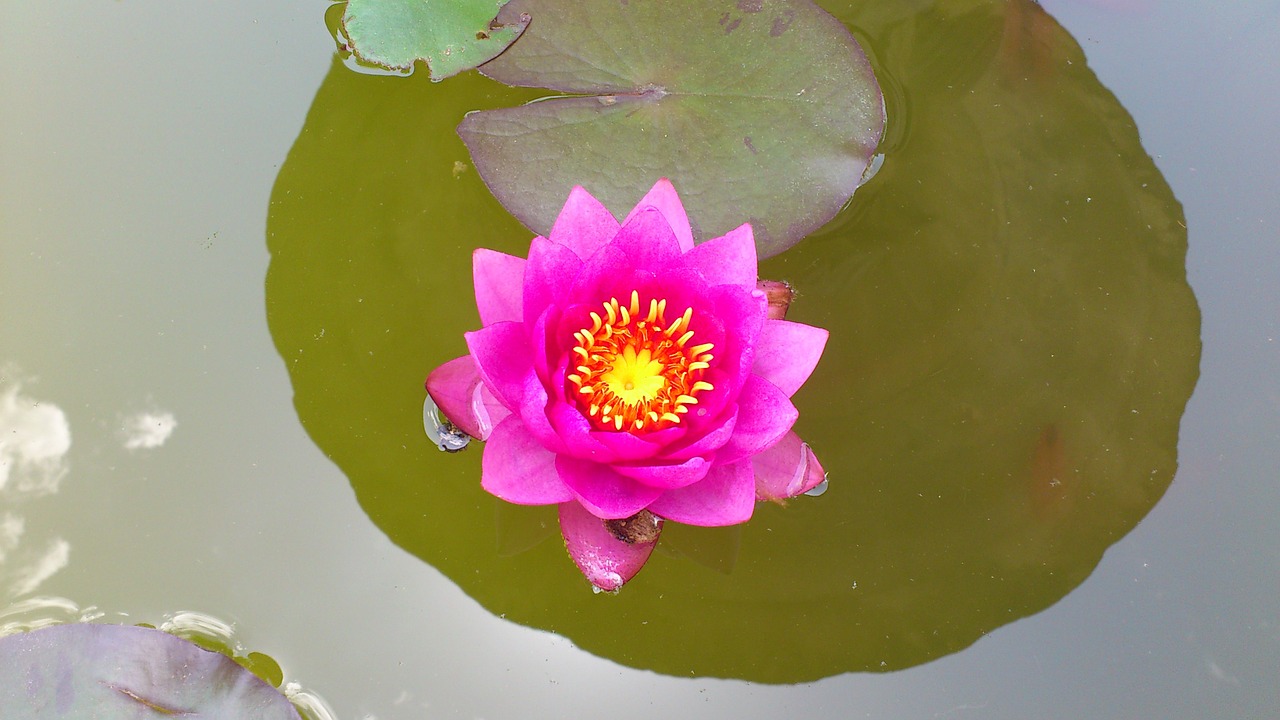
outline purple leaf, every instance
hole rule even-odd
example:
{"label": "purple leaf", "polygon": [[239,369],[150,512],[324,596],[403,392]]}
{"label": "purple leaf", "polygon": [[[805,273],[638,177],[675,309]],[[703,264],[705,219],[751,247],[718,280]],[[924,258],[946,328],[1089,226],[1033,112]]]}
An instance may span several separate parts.
{"label": "purple leaf", "polygon": [[583,3],[573,0],[512,0],[498,17],[513,22],[526,12],[533,18],[521,39],[480,71],[502,82],[582,95],[470,114],[458,128],[481,176],[504,206],[534,231],[547,235],[570,188],[583,184],[619,217],[638,202],[655,177],[668,177],[680,190],[697,242],[723,235],[749,220],[762,257],[779,253],[831,219],[856,190],[884,131],[884,100],[866,57],[846,27],[808,0],[682,3],[655,2]]}
{"label": "purple leaf", "polygon": [[114,720],[170,716],[248,720],[300,720],[297,711],[283,695],[225,655],[205,650],[190,642],[158,630],[140,627],[97,624],[71,624],[53,626],[0,638],[0,707],[6,720],[42,720],[56,718],[90,718]]}

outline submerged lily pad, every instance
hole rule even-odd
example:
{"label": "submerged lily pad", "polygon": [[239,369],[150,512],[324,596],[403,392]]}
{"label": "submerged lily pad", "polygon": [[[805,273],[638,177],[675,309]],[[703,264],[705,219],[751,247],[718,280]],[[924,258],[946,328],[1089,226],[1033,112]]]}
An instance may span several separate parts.
{"label": "submerged lily pad", "polygon": [[504,83],[578,95],[468,115],[458,128],[482,177],[504,206],[531,229],[546,235],[571,187],[582,184],[615,213],[625,214],[659,176],[670,177],[682,194],[698,241],[720,235],[750,220],[762,255],[780,253],[832,218],[855,191],[884,131],[884,102],[868,60],[847,28],[808,0],[760,0],[733,2],[661,2],[657,0],[587,3],[576,0],[512,0],[498,18],[533,17],[521,40],[480,71]]}
{"label": "submerged lily pad", "polygon": [[508,47],[523,31],[529,19],[516,15],[507,23],[495,22],[496,16],[506,0],[348,0],[342,22],[353,53],[361,60],[391,69],[408,70],[419,60],[427,64],[432,79],[438,81],[489,61]]}
{"label": "submerged lily pad", "polygon": [[344,471],[364,512],[392,541],[441,571],[496,616],[563,635],[588,652],[661,673],[796,683],[844,672],[897,670],[937,659],[1058,601],[1090,575],[1105,551],[1153,508],[1175,473],[1179,421],[1198,374],[1199,314],[1184,272],[1187,238],[1181,207],[1141,144],[1131,118],[1092,73],[1075,41],[1030,0],[921,4],[850,1],[839,16],[869,33],[895,114],[901,113],[883,169],[826,229],[762,267],[762,276],[792,281],[798,290],[788,318],[831,329],[825,357],[796,398],[798,427],[831,475],[826,494],[760,506],[746,526],[704,529],[669,523],[646,568],[616,596],[595,596],[566,555],[553,508],[510,507],[481,490],[479,443],[458,454],[441,453],[423,431],[423,379],[434,366],[467,352],[461,333],[479,327],[471,280],[471,250],[478,246],[524,256],[530,238],[470,172],[453,172],[468,151],[448,130],[466,108],[511,105],[532,95],[469,73],[439,92],[422,78],[368,80],[335,62],[276,181],[268,219],[267,316],[274,341],[291,378],[298,417],[316,445]]}
{"label": "submerged lily pad", "polygon": [[141,627],[95,624],[69,624],[53,626],[0,638],[0,707],[5,720],[52,720],[56,718],[96,718],[100,720],[133,720],[137,718],[169,716],[255,720],[301,720],[295,708],[282,694],[225,655],[205,650],[190,642],[158,630]]}

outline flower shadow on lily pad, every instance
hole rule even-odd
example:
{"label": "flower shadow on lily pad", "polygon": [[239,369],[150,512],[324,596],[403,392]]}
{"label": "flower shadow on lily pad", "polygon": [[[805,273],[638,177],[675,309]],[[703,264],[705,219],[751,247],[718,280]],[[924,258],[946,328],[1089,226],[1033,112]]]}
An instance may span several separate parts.
{"label": "flower shadow on lily pad", "polygon": [[422,434],[422,372],[464,352],[461,333],[479,326],[471,289],[471,251],[478,246],[524,256],[529,236],[483,189],[452,126],[469,109],[511,105],[530,96],[472,75],[435,87],[425,80],[356,77],[334,62],[273,190],[268,226],[267,312],[273,338],[293,383],[298,416],[314,441],[345,472],[365,513],[395,542],[440,570],[490,611],[520,623],[561,633],[589,652],[660,672],[793,683],[856,670],[882,671],[914,666],[965,648],[987,632],[1052,605],[1089,576],[1104,551],[1154,507],[1175,473],[1178,423],[1199,371],[1199,313],[1185,276],[1186,233],[1179,204],[1142,148],[1130,117],[1089,71],[1077,43],[1030,2],[1016,3],[1040,19],[1042,72],[1024,81],[1007,49],[1006,2],[979,3],[963,10],[857,2],[834,10],[868,37],[894,116],[907,119],[888,136],[884,169],[826,229],[761,268],[761,275],[792,280],[800,291],[789,318],[832,330],[822,364],[794,400],[803,410],[795,431],[811,443],[833,480],[825,496],[765,507],[732,538],[719,531],[671,525],[646,569],[616,597],[594,596],[555,539],[554,513],[505,508],[480,488],[480,452],[442,453]]}

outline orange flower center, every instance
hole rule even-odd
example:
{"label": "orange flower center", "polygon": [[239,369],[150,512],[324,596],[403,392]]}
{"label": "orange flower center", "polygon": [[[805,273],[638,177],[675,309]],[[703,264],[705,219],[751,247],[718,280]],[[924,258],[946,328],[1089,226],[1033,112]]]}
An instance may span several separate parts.
{"label": "orange flower center", "polygon": [[693,312],[691,307],[669,324],[665,318],[666,300],[649,299],[646,314],[641,315],[642,305],[638,292],[632,291],[629,305],[622,305],[615,297],[603,304],[603,313],[591,312],[592,325],[575,332],[574,360],[577,364],[567,376],[569,392],[596,427],[615,431],[646,432],[671,427],[680,423],[691,406],[698,404],[698,394],[713,389],[712,384],[701,379],[713,359],[711,343],[694,344],[694,333],[690,328]]}

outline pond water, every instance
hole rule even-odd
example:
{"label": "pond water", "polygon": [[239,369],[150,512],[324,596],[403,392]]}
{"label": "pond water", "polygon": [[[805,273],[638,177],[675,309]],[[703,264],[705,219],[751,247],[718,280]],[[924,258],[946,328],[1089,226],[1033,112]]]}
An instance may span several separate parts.
{"label": "pond water", "polygon": [[1280,715],[1280,489],[1279,204],[1280,44],[1280,4],[1080,0],[823,3],[863,42],[885,90],[890,118],[883,167],[832,223],[760,269],[799,288],[791,318],[829,328],[833,337],[818,371],[797,397],[801,432],[831,473],[827,493],[760,509],[747,527],[711,530],[672,526],[646,569],[617,596],[595,595],[564,555],[552,512],[501,505],[479,489],[479,451],[440,454],[422,432],[422,379],[433,366],[465,352],[460,333],[477,326],[468,267],[476,245],[523,255],[530,236],[486,191],[453,129],[464,113],[538,98],[469,74],[444,82],[356,75],[336,56],[322,6],[51,2],[10,7],[11,33],[0,56],[0,430],[0,609],[8,619],[104,614],[108,620],[220,628],[322,699],[335,718],[690,717],[1258,718]]}

